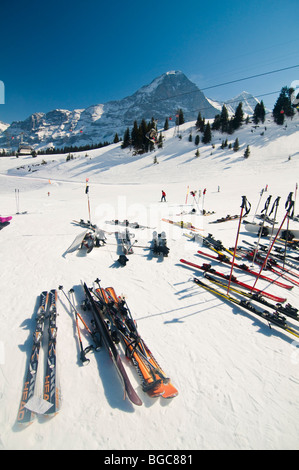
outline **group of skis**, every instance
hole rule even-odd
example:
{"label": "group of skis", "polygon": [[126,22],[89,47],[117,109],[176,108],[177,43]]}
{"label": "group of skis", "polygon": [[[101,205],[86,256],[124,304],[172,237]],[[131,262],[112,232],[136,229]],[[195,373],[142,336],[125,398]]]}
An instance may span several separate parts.
{"label": "group of skis", "polygon": [[[202,245],[214,251],[213,255],[201,250],[196,251],[198,256],[230,266],[230,274],[220,272],[210,263],[197,264],[184,259],[180,260],[183,264],[204,272],[204,278],[210,282],[207,283],[196,277],[193,280],[197,285],[225,301],[238,306],[266,320],[269,325],[273,324],[299,338],[299,329],[295,329],[287,322],[286,317],[299,321],[299,310],[289,304],[284,305],[286,298],[272,294],[265,290],[256,289],[257,280],[262,279],[280,287],[289,290],[295,286],[299,286],[299,267],[296,263],[299,258],[289,253],[290,248],[297,249],[296,241],[292,239],[292,245],[288,240],[288,232],[285,233],[285,247],[276,244],[280,239],[284,224],[287,220],[287,231],[289,220],[293,216],[294,203],[291,192],[285,205],[286,212],[283,221],[280,226],[275,232],[274,238],[270,240],[269,246],[260,244],[261,230],[259,234],[259,241],[254,244],[243,242],[248,246],[244,247],[238,245],[241,223],[244,213],[248,214],[250,207],[245,196],[242,197],[241,211],[235,244],[234,248],[225,248],[220,240],[215,240],[211,234],[205,236],[198,233],[192,233],[192,237],[201,241]],[[233,274],[234,270],[243,271],[255,277],[253,285],[242,282]],[[258,271],[243,261],[248,260],[259,266]],[[264,273],[265,269],[279,277],[274,279]],[[270,198],[268,198],[265,208],[269,206]],[[263,217],[263,224],[267,221],[267,217]],[[273,207],[277,209],[277,201]],[[281,282],[280,278],[288,282]],[[262,304],[261,308],[255,304]]]}
{"label": "group of skis", "polygon": [[[135,405],[142,406],[142,401],[132,385],[123,362],[122,356],[129,358],[136,369],[141,379],[142,390],[150,397],[174,398],[179,393],[165,373],[140,335],[125,298],[117,296],[113,287],[102,288],[98,278],[91,289],[86,283],[82,283],[84,298],[81,306],[83,310],[90,310],[92,314],[89,326],[77,309],[73,288],[67,294],[61,285],[58,290],[63,293],[70,305],[76,326],[80,351],[80,360],[83,365],[89,364],[90,360],[87,356],[91,351],[98,351],[105,345],[119,375],[124,391],[125,396]],[[48,292],[42,292],[39,299],[39,307],[36,313],[36,321],[33,336],[33,342],[23,388],[17,418],[18,425],[26,425],[31,424],[36,414],[48,417],[56,415],[60,408],[61,398],[58,383],[56,362],[57,314],[57,290],[52,290]],[[43,347],[46,320],[48,324],[47,357],[45,370],[43,398],[37,396],[38,368],[40,361],[40,353]],[[91,338],[91,343],[84,347],[79,322]]]}
{"label": "group of skis", "polygon": [[[134,405],[142,405],[142,401],[134,389],[128,376],[122,360],[123,353],[131,360],[137,371],[141,379],[142,390],[151,397],[173,398],[179,393],[160,366],[150,350],[140,335],[130,310],[124,297],[117,295],[113,287],[102,288],[100,284],[100,280],[96,279],[92,288],[89,288],[86,283],[82,283],[85,296],[82,306],[84,310],[90,310],[93,318],[94,331],[93,335],[97,335],[95,346],[97,347],[104,345],[108,351],[119,375],[125,394]],[[78,329],[78,337],[80,341],[80,357],[83,364],[87,364],[86,351],[83,347]],[[73,302],[69,299],[72,308],[77,311]],[[65,292],[63,290],[65,296],[69,298]]]}
{"label": "group of skis", "polygon": [[[122,266],[125,266],[128,260],[127,255],[130,255],[134,253],[134,246],[136,246],[137,241],[134,233],[130,232],[129,228],[138,229],[149,229],[152,227],[145,226],[135,222],[130,222],[127,220],[112,220],[105,223],[114,225],[118,228],[123,226],[123,229],[115,231],[116,242],[119,256],[118,261]],[[82,218],[80,221],[73,221],[73,223],[85,228],[85,231],[77,236],[65,253],[66,254],[82,248],[86,248],[88,254],[96,246],[104,246],[107,242],[105,231],[98,228],[95,224],[91,224],[90,221],[85,222]],[[168,257],[169,250],[165,232],[158,233],[154,229],[150,249],[154,255],[165,257]]]}

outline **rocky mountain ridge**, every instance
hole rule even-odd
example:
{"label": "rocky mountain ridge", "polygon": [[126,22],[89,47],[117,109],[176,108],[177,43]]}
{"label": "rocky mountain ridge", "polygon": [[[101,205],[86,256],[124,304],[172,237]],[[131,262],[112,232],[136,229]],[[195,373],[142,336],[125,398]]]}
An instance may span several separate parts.
{"label": "rocky mountain ridge", "polygon": [[[72,110],[58,109],[46,113],[38,112],[33,114],[23,121],[15,121],[9,127],[3,126],[2,136],[0,128],[0,148],[7,148],[9,145],[12,150],[16,150],[21,142],[26,142],[36,149],[41,149],[51,147],[61,148],[67,146],[73,146],[96,145],[100,142],[111,142],[117,132],[121,139],[127,127],[132,128],[135,120],[139,123],[143,119],[149,121],[152,117],[158,121],[158,127],[162,127],[167,116],[172,124],[178,109],[183,109],[185,121],[196,120],[199,110],[206,119],[213,118],[221,109],[222,104],[208,99],[200,89],[187,78],[185,74],[179,71],[170,71],[156,78],[148,85],[143,86],[132,95],[120,100],[90,106],[85,109],[76,109]],[[242,99],[252,105],[243,111],[252,115],[253,104],[258,102],[253,96],[247,93],[246,96],[241,95],[228,102],[228,109],[231,114]]]}

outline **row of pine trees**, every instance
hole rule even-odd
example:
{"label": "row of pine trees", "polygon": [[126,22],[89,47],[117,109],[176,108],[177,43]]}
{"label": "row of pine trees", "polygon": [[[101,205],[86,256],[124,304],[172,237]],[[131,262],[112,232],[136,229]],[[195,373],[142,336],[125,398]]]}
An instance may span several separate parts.
{"label": "row of pine trees", "polygon": [[[202,134],[201,140],[205,145],[212,141],[212,131],[219,131],[223,133],[232,134],[244,123],[249,123],[249,115],[245,119],[241,101],[235,111],[235,113],[231,118],[225,105],[222,106],[221,113],[215,116],[213,123],[206,122],[199,111],[195,126],[198,132]],[[153,118],[148,124],[143,119],[139,126],[135,120],[132,132],[128,127],[123,138],[122,148],[130,147],[137,154],[141,154],[150,151],[154,149],[154,144],[147,137],[150,130],[155,128],[156,124]],[[299,113],[299,106],[297,106],[297,101],[299,104],[299,93],[294,101],[294,88],[283,87],[273,109],[273,114],[274,120],[277,124],[281,125],[285,122],[285,118],[294,116],[296,107]],[[264,123],[266,112],[263,101],[256,104],[252,118],[254,124]],[[176,126],[179,126],[185,122],[184,118],[183,109],[178,109],[176,116]],[[162,148],[163,144],[162,134],[159,133],[159,138],[158,147]],[[168,130],[170,124],[167,117],[164,124],[164,130]],[[197,134],[195,144],[198,145],[200,139]],[[118,136],[116,136],[113,142],[118,142]]]}
{"label": "row of pine trees", "polygon": [[[244,118],[243,106],[241,101],[237,107],[234,115],[231,118],[225,105],[222,106],[221,113],[215,116],[213,123],[206,122],[199,111],[195,126],[198,132],[202,134],[201,139],[197,133],[195,140],[195,145],[198,146],[200,141],[205,144],[211,143],[212,137],[212,131],[220,131],[221,133],[232,134],[244,123],[249,123],[249,117]],[[133,151],[135,155],[146,153],[155,149],[155,145],[148,137],[150,131],[156,128],[156,122],[153,117],[148,123],[143,119],[139,125],[135,119],[131,132],[127,127],[122,140],[122,149],[129,148]],[[295,113],[295,109],[299,110],[299,92],[294,101],[294,94],[295,90],[293,88],[283,87],[273,109],[273,117],[275,122],[279,125],[284,124],[286,117],[292,117]],[[252,118],[252,121],[256,124],[265,122],[266,111],[262,100],[261,102],[256,104]],[[108,141],[97,145],[80,147],[69,147],[59,150],[62,152],[84,150],[109,145]],[[183,110],[179,109],[176,115],[176,119],[175,123],[178,127],[185,122]],[[163,144],[163,137],[160,131],[157,142],[158,148],[162,148]],[[38,151],[39,154],[54,152],[58,152],[58,149],[48,149],[48,151]],[[164,130],[169,130],[169,121],[166,117],[164,125]],[[113,143],[117,143],[121,140],[116,132]]]}

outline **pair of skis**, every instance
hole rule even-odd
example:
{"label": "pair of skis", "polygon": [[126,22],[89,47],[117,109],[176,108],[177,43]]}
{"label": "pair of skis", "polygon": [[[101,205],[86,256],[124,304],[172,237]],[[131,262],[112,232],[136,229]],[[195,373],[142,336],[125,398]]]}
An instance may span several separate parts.
{"label": "pair of skis", "polygon": [[266,291],[257,289],[258,288],[253,287],[246,283],[239,281],[235,276],[231,276],[231,280],[229,275],[227,275],[214,269],[211,264],[207,263],[200,265],[193,263],[183,259],[179,260],[184,264],[194,268],[197,270],[201,270],[205,272],[211,273],[216,276],[230,281],[231,283],[236,284],[249,290],[255,293],[260,294],[276,302],[283,303],[287,300],[286,299],[272,294]]}
{"label": "pair of skis", "polygon": [[189,230],[197,232],[205,229],[197,228],[190,223],[191,222],[177,221],[173,221],[169,219],[163,218],[162,217],[162,221],[166,222],[173,225],[180,227],[180,228],[189,229]]}
{"label": "pair of skis", "polygon": [[114,321],[125,346],[126,355],[130,358],[142,378],[142,385],[143,391],[147,392],[152,397],[162,396],[164,398],[174,398],[178,393],[177,389],[173,386],[169,379],[163,371],[151,352],[138,332],[136,324],[124,299],[118,298],[112,286],[104,290],[100,288],[95,291],[104,301],[113,316]]}
{"label": "pair of skis", "polygon": [[124,255],[134,254],[133,253],[133,246],[136,241],[132,243],[132,237],[133,239],[134,235],[133,233],[132,235],[126,227],[125,232],[116,232],[116,235],[118,243],[121,247]]}
{"label": "pair of skis", "polygon": [[116,345],[121,337],[127,356],[131,359],[133,364],[137,369],[142,378],[143,391],[147,392],[152,397],[160,396],[164,398],[171,398],[177,395],[177,390],[171,383],[138,333],[137,328],[128,308],[123,299],[118,298],[113,288],[111,287],[105,289],[101,288],[97,278],[98,287],[90,290],[85,283],[84,286],[86,297],[91,307],[95,322],[101,333],[103,341],[115,365],[120,377],[125,393],[133,404],[140,406],[142,402],[140,398],[135,391],[128,377],[124,367],[118,350]]}
{"label": "pair of skis", "polygon": [[[235,287],[231,287],[230,290],[234,293],[250,299],[263,305],[271,309],[289,317],[299,322],[299,313],[298,309],[294,307],[290,304],[283,305],[279,303],[272,303],[265,299],[261,294],[255,293],[251,293]],[[227,288],[227,284],[219,279],[215,278],[209,274],[205,272],[204,277],[217,286],[225,289]]]}
{"label": "pair of skis", "polygon": [[286,319],[280,312],[280,308],[274,308],[274,312],[270,312],[266,310],[261,310],[257,308],[250,301],[243,298],[240,299],[226,293],[224,293],[213,287],[204,283],[204,282],[197,278],[194,278],[194,282],[199,286],[209,292],[222,299],[240,307],[269,322],[269,326],[271,323],[298,338],[299,338],[299,331],[291,327],[286,320]]}
{"label": "pair of skis", "polygon": [[[225,255],[219,252],[217,257],[198,250],[197,253],[202,256],[218,261],[221,263],[227,264],[231,266],[232,265],[232,261]],[[293,288],[293,286],[291,285],[285,284],[271,278],[262,274],[259,275],[261,279],[265,280],[281,287],[289,290]],[[245,264],[239,264],[235,263],[234,266],[236,268],[243,271],[256,277],[260,274],[256,272],[252,270]],[[276,274],[278,273],[274,271]],[[286,279],[290,280],[289,278]]]}
{"label": "pair of skis", "polygon": [[57,291],[54,289],[49,292],[43,291],[40,296],[40,304],[36,315],[37,315],[35,330],[33,334],[33,344],[30,357],[17,418],[18,423],[24,425],[30,424],[33,420],[35,415],[34,411],[35,405],[32,406],[37,379],[37,375],[39,360],[46,320],[48,319],[48,337],[47,360],[44,383],[43,400],[38,404],[42,406],[43,414],[47,416],[53,416],[58,412],[60,401],[59,390],[57,382],[56,351],[57,325],[56,326],[57,310]]}

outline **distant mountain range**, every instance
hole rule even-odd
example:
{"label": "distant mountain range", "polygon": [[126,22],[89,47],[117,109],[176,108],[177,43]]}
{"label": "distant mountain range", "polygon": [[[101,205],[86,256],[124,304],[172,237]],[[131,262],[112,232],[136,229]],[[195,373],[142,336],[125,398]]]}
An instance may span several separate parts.
{"label": "distant mountain range", "polygon": [[[148,122],[152,117],[158,121],[158,127],[163,127],[168,116],[170,124],[175,121],[177,110],[182,108],[186,122],[196,120],[199,112],[207,119],[212,118],[221,111],[223,103],[216,102],[206,97],[203,92],[180,71],[170,71],[153,80],[150,84],[142,87],[132,95],[121,100],[112,101],[102,104],[93,105],[85,109],[76,109],[72,111],[62,109],[58,109],[45,113],[35,113],[31,115],[24,121],[15,121],[10,125],[0,122],[0,148],[11,148],[16,151],[21,141],[26,142],[36,149],[41,149],[51,147],[62,148],[66,146],[74,146],[95,145],[101,142],[113,142],[116,131],[121,139],[128,126],[131,130],[135,119],[139,124],[143,118]],[[229,112],[233,114],[240,101],[242,101],[244,113],[251,115],[258,100],[248,93],[244,91],[242,94],[225,103]]]}

